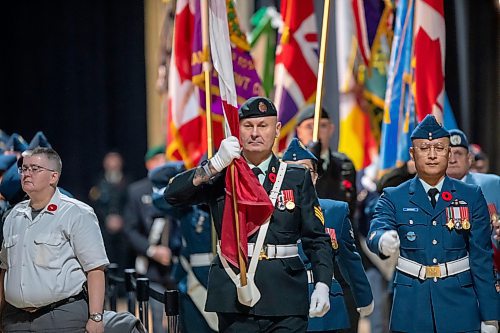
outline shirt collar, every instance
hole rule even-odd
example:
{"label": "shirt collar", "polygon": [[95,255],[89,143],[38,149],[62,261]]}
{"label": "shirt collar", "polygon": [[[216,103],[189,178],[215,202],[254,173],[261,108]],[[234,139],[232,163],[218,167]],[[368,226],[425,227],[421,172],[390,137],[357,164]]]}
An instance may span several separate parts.
{"label": "shirt collar", "polygon": [[434,188],[438,189],[438,190],[440,193],[443,186],[445,178],[446,177],[443,177],[440,182],[439,182],[434,186],[432,186],[430,185],[420,178],[419,179],[421,182],[422,186],[423,186],[426,193],[427,193],[429,189]]}
{"label": "shirt collar", "polygon": [[263,162],[256,166],[251,163],[247,160],[247,163],[250,168],[251,169],[255,167],[257,167],[262,171],[264,175],[266,174],[269,167],[270,162],[273,156],[273,154],[269,154],[271,155],[265,160]]}
{"label": "shirt collar", "polygon": [[[41,214],[45,213],[46,212],[52,215],[54,215],[60,207],[61,203],[61,194],[58,188],[57,187],[51,199],[48,204],[44,207],[40,213]],[[20,211],[29,216],[31,216],[31,210],[30,201],[32,200],[28,200],[26,205],[24,208],[20,209]]]}

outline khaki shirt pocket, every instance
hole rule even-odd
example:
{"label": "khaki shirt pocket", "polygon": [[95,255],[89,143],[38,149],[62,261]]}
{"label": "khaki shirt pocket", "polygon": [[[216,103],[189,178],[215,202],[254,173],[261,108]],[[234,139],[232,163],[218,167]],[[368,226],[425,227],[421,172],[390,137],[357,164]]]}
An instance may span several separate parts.
{"label": "khaki shirt pocket", "polygon": [[63,260],[63,249],[62,251],[63,246],[66,241],[60,233],[49,233],[47,234],[41,234],[36,236],[34,240],[35,246],[35,252],[34,261],[35,265],[42,267],[53,268],[60,268],[61,266],[60,261]]}

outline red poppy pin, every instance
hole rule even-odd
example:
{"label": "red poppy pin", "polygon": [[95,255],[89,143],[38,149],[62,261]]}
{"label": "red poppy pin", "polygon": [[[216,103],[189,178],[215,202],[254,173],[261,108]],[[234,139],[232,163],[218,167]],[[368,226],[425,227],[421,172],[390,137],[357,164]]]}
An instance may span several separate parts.
{"label": "red poppy pin", "polygon": [[48,205],[47,210],[51,212],[58,210],[57,209],[57,205],[53,204],[49,204],[51,205]]}
{"label": "red poppy pin", "polygon": [[342,184],[344,188],[344,189],[349,190],[352,188],[352,183],[348,180],[344,180],[343,179]]}
{"label": "red poppy pin", "polygon": [[446,191],[444,193],[443,191],[441,195],[442,197],[445,201],[450,201],[452,198],[452,194],[450,192]]}
{"label": "red poppy pin", "polygon": [[271,182],[274,183],[275,183],[276,179],[276,174],[274,173],[269,173],[268,177]]}

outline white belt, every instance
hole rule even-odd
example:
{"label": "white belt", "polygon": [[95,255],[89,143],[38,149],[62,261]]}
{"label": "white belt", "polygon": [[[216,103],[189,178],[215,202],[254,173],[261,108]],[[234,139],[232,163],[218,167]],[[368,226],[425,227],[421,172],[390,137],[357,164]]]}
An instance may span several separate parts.
{"label": "white belt", "polygon": [[440,264],[433,266],[426,266],[402,257],[400,256],[398,259],[397,267],[396,268],[400,271],[423,280],[431,278],[443,278],[457,274],[466,271],[470,269],[468,256],[464,257],[460,259]]}
{"label": "white belt", "polygon": [[[312,284],[314,283],[314,279],[313,272],[312,270],[307,270],[308,284]],[[335,279],[334,275],[332,275],[332,280]]]}
{"label": "white belt", "polygon": [[[290,258],[298,256],[298,245],[296,244],[278,245],[268,244],[263,246],[259,259],[277,259]],[[248,243],[248,254],[250,257],[254,250],[254,243]]]}
{"label": "white belt", "polygon": [[190,266],[193,267],[198,267],[209,266],[211,263],[214,257],[213,253],[208,252],[210,253],[201,253],[191,254],[189,258],[190,260]]}

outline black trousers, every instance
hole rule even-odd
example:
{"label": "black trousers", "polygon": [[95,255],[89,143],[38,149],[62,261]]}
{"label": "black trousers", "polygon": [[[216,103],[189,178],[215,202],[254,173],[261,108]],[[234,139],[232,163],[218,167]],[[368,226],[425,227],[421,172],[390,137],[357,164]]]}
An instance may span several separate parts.
{"label": "black trousers", "polygon": [[286,332],[301,333],[306,332],[308,319],[307,316],[260,316],[232,313],[218,313],[219,327],[219,332],[230,333],[254,332],[265,333],[271,332],[276,333]]}

